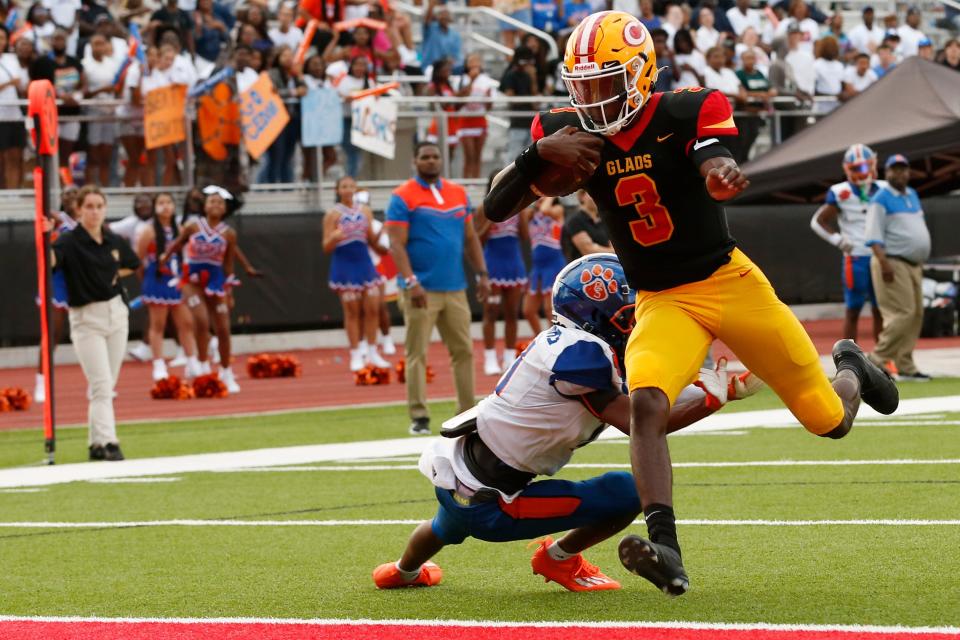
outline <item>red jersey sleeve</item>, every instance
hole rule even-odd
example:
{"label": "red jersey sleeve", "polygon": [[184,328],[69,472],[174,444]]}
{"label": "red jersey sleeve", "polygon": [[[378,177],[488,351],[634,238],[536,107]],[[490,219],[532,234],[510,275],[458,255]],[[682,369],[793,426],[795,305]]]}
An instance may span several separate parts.
{"label": "red jersey sleeve", "polygon": [[698,115],[697,126],[697,139],[721,136],[738,136],[738,130],[734,121],[730,101],[720,91],[712,91],[703,102]]}
{"label": "red jersey sleeve", "polygon": [[534,118],[531,125],[531,134],[533,142],[535,142],[544,137],[544,132],[540,114],[541,113],[537,113]]}

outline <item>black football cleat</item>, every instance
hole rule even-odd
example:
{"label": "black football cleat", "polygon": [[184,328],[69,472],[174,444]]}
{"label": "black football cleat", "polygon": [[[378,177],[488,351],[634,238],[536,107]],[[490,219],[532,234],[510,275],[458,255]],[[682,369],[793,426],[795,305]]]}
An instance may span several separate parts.
{"label": "black football cleat", "polygon": [[848,369],[854,372],[860,383],[860,396],[865,403],[883,415],[889,415],[895,412],[899,404],[899,393],[896,385],[891,375],[884,369],[876,365],[868,359],[860,347],[853,341],[849,339],[843,339],[836,342],[832,351],[832,356],[838,372],[843,369]]}
{"label": "black football cleat", "polygon": [[669,596],[674,597],[682,595],[689,589],[689,579],[685,571],[679,554],[669,547],[651,542],[635,535],[627,535],[619,542],[618,551],[621,562],[627,570],[646,579]]}

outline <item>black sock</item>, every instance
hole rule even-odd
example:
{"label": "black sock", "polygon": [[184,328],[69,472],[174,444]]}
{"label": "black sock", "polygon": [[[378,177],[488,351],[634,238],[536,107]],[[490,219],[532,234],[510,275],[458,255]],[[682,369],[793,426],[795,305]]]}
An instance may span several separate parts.
{"label": "black sock", "polygon": [[681,553],[677,536],[675,515],[672,506],[655,503],[646,506],[644,510],[645,520],[651,541],[671,548],[679,554]]}

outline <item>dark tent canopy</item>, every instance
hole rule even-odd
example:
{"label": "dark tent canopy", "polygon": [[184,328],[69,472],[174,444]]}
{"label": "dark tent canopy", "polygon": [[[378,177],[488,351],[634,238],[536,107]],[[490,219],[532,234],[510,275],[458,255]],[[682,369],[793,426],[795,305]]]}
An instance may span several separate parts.
{"label": "dark tent canopy", "polygon": [[827,185],[842,179],[841,158],[846,148],[853,143],[866,143],[880,155],[879,167],[888,154],[903,153],[912,161],[912,186],[923,196],[942,194],[960,187],[960,74],[946,67],[912,56],[866,90],[821,120],[745,166],[745,170],[752,183],[739,202],[812,201],[822,197]]}

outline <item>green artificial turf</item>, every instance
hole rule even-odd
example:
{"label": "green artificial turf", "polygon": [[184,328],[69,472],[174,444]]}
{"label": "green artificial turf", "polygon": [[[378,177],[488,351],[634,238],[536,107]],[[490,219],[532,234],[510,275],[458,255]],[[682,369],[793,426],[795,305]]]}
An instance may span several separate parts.
{"label": "green artificial turf", "polygon": [[[572,594],[531,574],[526,542],[492,544],[473,541],[444,549],[436,559],[446,573],[441,587],[381,593],[374,588],[369,574],[377,564],[397,559],[413,526],[391,525],[34,529],[1,526],[0,614],[102,616],[482,619],[487,620],[688,620],[692,621],[955,626],[960,623],[960,526],[747,526],[681,525],[679,530],[693,590],[672,601],[621,567],[615,555],[616,537],[588,551],[587,557],[624,585],[620,592]],[[179,474],[176,482],[149,484],[107,484],[80,482],[48,486],[37,493],[0,493],[0,521],[107,522],[182,519],[283,520],[429,519],[437,509],[430,483],[411,467],[414,455],[394,460],[324,463],[312,467],[391,465],[397,469],[276,471]],[[960,464],[870,465],[675,468],[675,507],[680,519],[747,520],[960,519]],[[797,427],[671,437],[674,463],[798,460],[960,459],[960,414],[915,418],[922,424],[894,426],[868,420],[840,442],[816,438]],[[572,463],[605,465],[591,469],[568,467],[559,477],[580,480],[629,463],[627,440],[603,440],[577,451]],[[324,433],[367,439],[371,434],[355,430],[364,411],[389,417],[391,409],[303,413],[324,417]],[[129,431],[173,452],[182,445],[177,425],[131,427]],[[315,433],[291,417],[282,428],[281,441],[301,445],[296,436]],[[244,434],[255,426],[235,420],[205,422],[210,434],[222,429]],[[186,428],[200,432],[204,422]]]}

